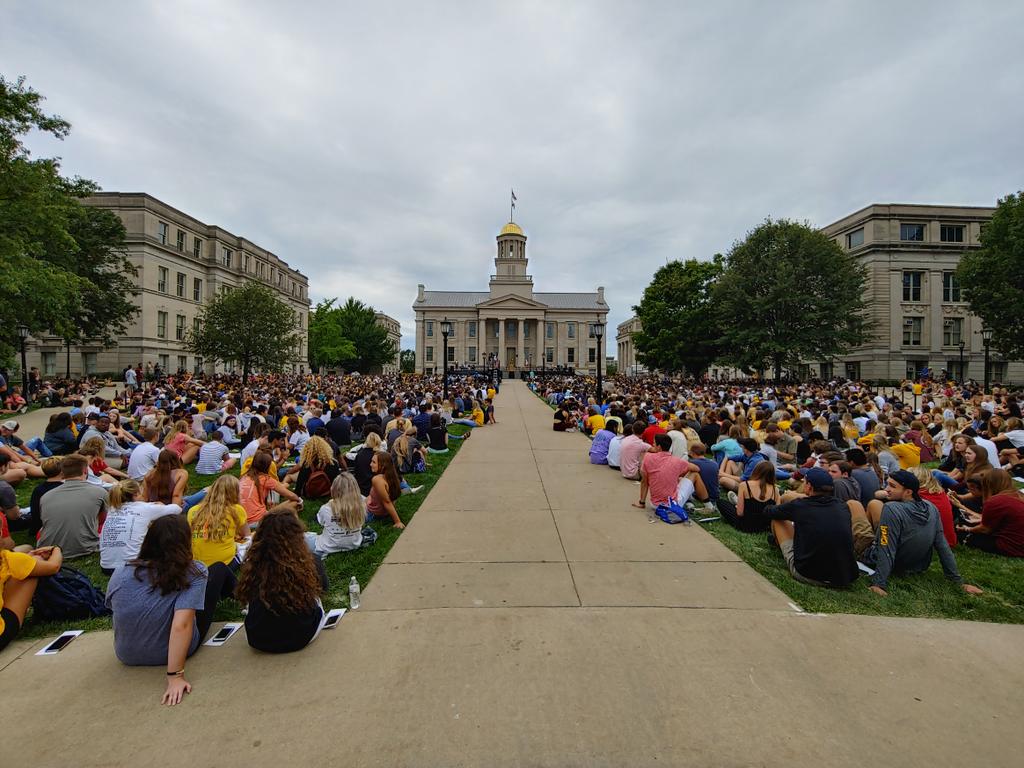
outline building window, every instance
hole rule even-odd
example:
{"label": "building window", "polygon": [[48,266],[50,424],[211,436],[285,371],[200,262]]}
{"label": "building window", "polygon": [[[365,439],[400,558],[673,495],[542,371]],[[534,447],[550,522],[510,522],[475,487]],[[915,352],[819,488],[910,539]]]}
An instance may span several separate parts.
{"label": "building window", "polygon": [[567,332],[568,338],[572,339],[576,337],[576,322],[569,322],[567,325]]}
{"label": "building window", "polygon": [[186,274],[178,272],[176,276],[176,295],[179,297],[184,297],[186,276]]}
{"label": "building window", "polygon": [[198,278],[194,278],[193,285],[193,298],[195,302],[200,302],[202,298],[202,280]]}
{"label": "building window", "polygon": [[450,346],[447,349],[448,362],[451,363],[455,362],[455,348]]}
{"label": "building window", "polygon": [[167,324],[167,313],[162,311],[157,311],[157,338],[166,338]]}
{"label": "building window", "polygon": [[555,326],[554,322],[547,322],[546,325],[546,338],[550,339],[554,338]]}
{"label": "building window", "polygon": [[902,278],[903,292],[902,290],[903,301],[921,301],[921,288],[923,271],[903,271]]}
{"label": "building window", "polygon": [[493,325],[493,336],[496,340],[499,336],[499,322],[495,321]]}
{"label": "building window", "polygon": [[222,248],[222,262],[225,267],[231,267],[232,265],[233,252],[227,248]]}
{"label": "building window", "polygon": [[596,363],[596,349],[591,346],[588,350],[588,360],[590,364]]}
{"label": "building window", "polygon": [[506,340],[516,339],[516,326],[511,322],[507,322],[505,328]]}
{"label": "building window", "polygon": [[469,321],[467,325],[468,338],[476,338],[477,332],[477,325],[476,321]]}
{"label": "building window", "polygon": [[42,354],[42,359],[43,375],[54,375],[56,372],[56,352],[50,351],[44,351]]}
{"label": "building window", "polygon": [[457,323],[452,321],[451,326],[451,331],[448,338],[452,339],[455,338],[457,334]]}
{"label": "building window", "polygon": [[193,319],[193,331],[196,335],[200,332],[201,322],[198,316]]}
{"label": "building window", "polygon": [[900,224],[900,241],[906,241],[923,242],[925,238],[924,236],[925,228],[925,224]]}
{"label": "building window", "polygon": [[567,363],[575,363],[575,348],[571,347],[567,349]]}
{"label": "building window", "polygon": [[433,346],[429,346],[425,348],[425,358],[426,362],[433,362],[434,356],[434,350]]}
{"label": "building window", "polygon": [[859,381],[861,377],[860,375],[861,365],[859,361],[853,362],[845,362],[845,377],[852,381]]}
{"label": "building window", "polygon": [[158,279],[157,290],[162,293],[167,293],[167,284],[169,273],[168,269],[164,267],[158,267]]}
{"label": "building window", "polygon": [[158,222],[158,241],[163,245],[167,245],[168,239],[169,225],[164,222]]}
{"label": "building window", "polygon": [[523,336],[525,340],[530,338],[530,325],[523,320]]}
{"label": "building window", "polygon": [[429,320],[425,322],[426,330],[426,335],[428,338],[433,337],[434,333],[434,325],[433,321]]}
{"label": "building window", "polygon": [[184,315],[176,315],[176,321],[175,338],[180,341],[184,339],[186,319]]}
{"label": "building window", "polygon": [[196,258],[200,258],[202,250],[202,241],[198,238],[194,238],[193,245],[193,253]]}
{"label": "building window", "polygon": [[923,318],[919,317],[906,317],[903,322],[903,346],[921,346],[922,340],[922,332]]}
{"label": "building window", "polygon": [[852,249],[861,246],[864,242],[864,229],[860,228],[846,235],[846,243],[847,249]]}
{"label": "building window", "polygon": [[179,229],[177,232],[177,240],[176,244],[178,252],[184,252],[185,248],[185,242],[186,236],[184,231]]}
{"label": "building window", "polygon": [[247,273],[250,271],[250,257],[247,253],[243,255],[243,271]]}
{"label": "building window", "polygon": [[959,345],[963,337],[963,318],[946,318],[943,323],[943,346],[950,347]]}
{"label": "building window", "polygon": [[177,356],[178,366],[178,370],[182,372],[187,371],[187,356],[181,355]]}
{"label": "building window", "polygon": [[84,375],[90,375],[96,373],[97,367],[97,353],[93,352],[82,353],[83,371]]}
{"label": "building window", "polygon": [[958,278],[956,273],[951,271],[947,271],[943,273],[943,302],[961,302],[961,289]]}
{"label": "building window", "polygon": [[545,356],[547,364],[554,364],[554,349],[551,347],[547,347],[545,351]]}
{"label": "building window", "polygon": [[1007,362],[1003,361],[990,361],[989,368],[989,378],[996,383],[1004,383],[1007,379]]}
{"label": "building window", "polygon": [[472,363],[476,363],[477,359],[477,347],[473,346],[469,346],[467,349],[467,362]]}
{"label": "building window", "polygon": [[960,243],[964,242],[964,225],[946,225],[944,224],[940,226],[940,240],[943,242]]}
{"label": "building window", "polygon": [[195,360],[194,373],[199,374],[203,373],[203,365],[204,365],[202,357],[196,357]]}
{"label": "building window", "polygon": [[169,355],[165,354],[160,354],[158,357],[158,363],[160,366],[162,371],[166,373],[168,369],[169,365]]}

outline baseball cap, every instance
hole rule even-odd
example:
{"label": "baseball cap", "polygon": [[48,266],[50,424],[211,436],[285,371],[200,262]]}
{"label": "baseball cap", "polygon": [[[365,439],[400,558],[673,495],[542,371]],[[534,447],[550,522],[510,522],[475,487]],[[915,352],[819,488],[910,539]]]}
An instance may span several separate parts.
{"label": "baseball cap", "polygon": [[812,468],[803,474],[805,481],[810,484],[813,489],[817,490],[821,490],[834,487],[834,480],[830,474],[824,469],[820,468]]}
{"label": "baseball cap", "polygon": [[2,427],[11,431],[16,431],[19,426],[18,422],[14,420],[10,420],[3,422]]}
{"label": "baseball cap", "polygon": [[919,500],[919,492],[920,484],[918,479],[912,472],[901,469],[888,475],[890,479],[904,488],[912,491],[914,500]]}

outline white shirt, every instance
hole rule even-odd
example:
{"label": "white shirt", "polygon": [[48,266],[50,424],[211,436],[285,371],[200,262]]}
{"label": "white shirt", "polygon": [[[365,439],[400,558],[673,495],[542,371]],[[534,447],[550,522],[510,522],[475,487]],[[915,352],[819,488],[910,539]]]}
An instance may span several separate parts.
{"label": "white shirt", "polygon": [[993,441],[977,436],[973,438],[975,443],[975,444],[986,449],[988,455],[989,461],[995,469],[1000,467],[997,447]]}
{"label": "white shirt", "polygon": [[143,442],[134,449],[131,454],[126,472],[130,478],[137,480],[142,480],[156,465],[160,450],[157,446],[149,442]]}
{"label": "white shirt", "polygon": [[252,440],[242,449],[239,464],[242,465],[249,459],[254,456],[260,446],[259,440]]}
{"label": "white shirt", "polygon": [[109,509],[100,538],[100,563],[103,568],[113,569],[136,557],[151,522],[161,516],[181,513],[181,507],[177,505],[132,501],[117,509]]}
{"label": "white shirt", "polygon": [[609,466],[616,469],[620,468],[620,456],[622,441],[625,439],[623,435],[618,435],[613,438],[609,444],[607,458],[607,462]]}
{"label": "white shirt", "polygon": [[675,430],[671,430],[667,432],[672,441],[670,452],[673,456],[683,459],[688,459],[688,443],[685,436],[681,431]]}
{"label": "white shirt", "polygon": [[1024,448],[1024,430],[1013,430],[1003,433],[1009,440],[1012,445],[1017,448]]}
{"label": "white shirt", "polygon": [[339,523],[334,520],[332,510],[329,504],[324,504],[317,513],[317,520],[323,528],[323,532],[315,537],[315,546],[318,551],[327,554],[358,549],[361,545],[363,539],[361,528],[346,529]]}
{"label": "white shirt", "polygon": [[202,475],[214,475],[219,474],[222,468],[224,460],[229,452],[228,447],[219,441],[211,440],[203,445],[200,449],[196,466],[196,473]]}

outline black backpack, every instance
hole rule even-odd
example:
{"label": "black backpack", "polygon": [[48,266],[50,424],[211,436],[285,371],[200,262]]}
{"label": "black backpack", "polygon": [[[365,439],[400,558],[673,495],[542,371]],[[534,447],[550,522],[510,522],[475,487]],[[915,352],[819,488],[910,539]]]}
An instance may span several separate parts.
{"label": "black backpack", "polygon": [[40,578],[33,598],[34,616],[37,620],[52,621],[60,621],[75,620],[110,615],[111,611],[105,605],[105,594],[97,589],[86,575],[75,569],[68,566],[62,566],[58,573],[48,577]]}

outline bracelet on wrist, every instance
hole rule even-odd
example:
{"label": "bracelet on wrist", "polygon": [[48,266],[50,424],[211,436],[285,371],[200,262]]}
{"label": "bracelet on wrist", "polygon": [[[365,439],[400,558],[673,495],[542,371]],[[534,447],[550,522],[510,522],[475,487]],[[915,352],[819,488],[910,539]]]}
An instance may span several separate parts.
{"label": "bracelet on wrist", "polygon": [[174,672],[168,672],[165,674],[169,677],[183,677],[185,669],[183,667],[181,670]]}

